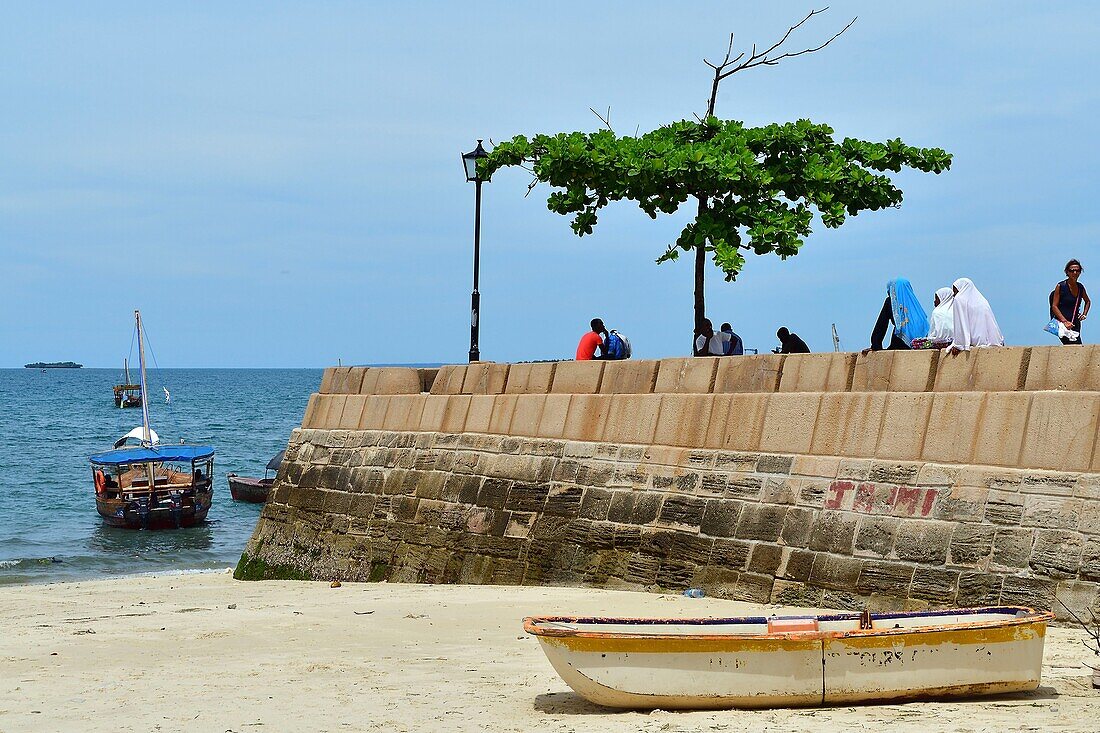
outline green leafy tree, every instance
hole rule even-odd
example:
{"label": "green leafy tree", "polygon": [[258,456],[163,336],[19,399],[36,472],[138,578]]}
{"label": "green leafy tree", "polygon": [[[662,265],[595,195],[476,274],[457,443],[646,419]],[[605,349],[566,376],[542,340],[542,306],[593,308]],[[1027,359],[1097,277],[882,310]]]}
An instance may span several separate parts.
{"label": "green leafy tree", "polygon": [[618,136],[611,128],[609,116],[599,116],[608,129],[590,133],[579,132],[517,137],[497,145],[480,165],[484,177],[505,166],[523,166],[533,172],[532,188],[541,182],[556,189],[547,197],[549,210],[572,217],[572,229],[579,237],[593,232],[600,210],[612,201],[633,200],[649,217],[673,213],[695,198],[698,213],[656,262],[676,260],[682,251],[695,253],[695,323],[705,318],[704,277],[708,255],[732,282],[746,264],[744,253],[775,254],[784,259],[796,255],[811,232],[816,213],[825,227],[836,228],[858,212],[900,206],[903,194],[886,174],[906,167],[937,174],[951,167],[951,155],[943,150],[912,147],[897,139],[877,143],[848,138],[838,142],[831,127],[806,120],[755,127],[713,116],[720,82],[737,72],[823,49],[848,29],[854,20],[821,45],[792,53],[780,51],[792,33],[820,11],[814,9],[770,48],[758,53],[756,47],[733,58],[733,36],[722,64],[706,63],[715,71],[706,115],[673,123],[639,136]]}

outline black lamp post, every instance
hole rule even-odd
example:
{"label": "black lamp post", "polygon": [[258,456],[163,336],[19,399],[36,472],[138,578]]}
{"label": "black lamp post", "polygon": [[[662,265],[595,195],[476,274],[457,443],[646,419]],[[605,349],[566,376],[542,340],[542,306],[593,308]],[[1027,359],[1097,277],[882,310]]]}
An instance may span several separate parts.
{"label": "black lamp post", "polygon": [[471,300],[471,338],[469,354],[469,362],[480,361],[479,339],[480,312],[479,274],[480,236],[481,191],[482,183],[488,180],[480,177],[477,170],[477,161],[489,156],[483,147],[479,138],[477,146],[474,150],[462,156],[467,182],[475,182],[475,214],[474,237],[473,286]]}

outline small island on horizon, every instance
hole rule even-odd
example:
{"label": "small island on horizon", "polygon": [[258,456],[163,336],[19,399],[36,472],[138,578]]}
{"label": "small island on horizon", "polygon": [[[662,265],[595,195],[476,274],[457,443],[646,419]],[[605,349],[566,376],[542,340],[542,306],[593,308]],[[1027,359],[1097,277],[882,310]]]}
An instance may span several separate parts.
{"label": "small island on horizon", "polygon": [[69,361],[63,362],[36,362],[23,365],[25,368],[34,369],[40,368],[43,369],[57,368],[70,369],[83,368],[82,364]]}

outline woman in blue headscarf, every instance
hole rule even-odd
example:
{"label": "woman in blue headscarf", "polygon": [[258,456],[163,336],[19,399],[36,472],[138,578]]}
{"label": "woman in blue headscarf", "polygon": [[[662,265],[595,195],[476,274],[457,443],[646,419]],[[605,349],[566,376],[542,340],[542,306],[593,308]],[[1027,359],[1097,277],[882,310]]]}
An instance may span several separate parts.
{"label": "woman in blue headscarf", "polygon": [[893,333],[889,344],[885,349],[910,349],[914,339],[927,337],[929,330],[929,324],[927,315],[908,280],[903,278],[896,278],[888,283],[887,296],[872,333],[870,351],[884,350],[883,343],[888,324],[893,324]]}

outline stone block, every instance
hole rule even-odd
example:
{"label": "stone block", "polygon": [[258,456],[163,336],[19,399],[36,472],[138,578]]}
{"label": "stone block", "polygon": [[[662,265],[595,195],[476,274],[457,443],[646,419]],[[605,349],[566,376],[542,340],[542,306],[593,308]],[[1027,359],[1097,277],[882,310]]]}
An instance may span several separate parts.
{"label": "stone block", "polygon": [[783,360],[778,392],[845,392],[849,390],[856,357],[855,353],[834,352],[814,354],[790,354]]}
{"label": "stone block", "polygon": [[1058,529],[1078,529],[1079,518],[1082,508],[1080,500],[1069,498],[1028,495],[1023,497],[1024,501],[1021,522],[1022,526],[1029,526]]}
{"label": "stone block", "polygon": [[952,523],[932,520],[917,520],[903,520],[899,527],[895,538],[894,553],[899,559],[928,564],[941,565],[945,563],[953,528]]}
{"label": "stone block", "polygon": [[467,365],[445,365],[440,368],[429,392],[434,395],[448,395],[461,393],[466,374]]}
{"label": "stone block", "polygon": [[705,509],[708,505],[707,501],[695,497],[672,495],[665,498],[658,517],[659,524],[672,525],[692,530],[699,530]]}
{"label": "stone block", "polygon": [[1014,492],[992,489],[988,491],[984,517],[987,522],[998,525],[1019,525],[1022,521],[1024,496]]}
{"label": "stone block", "polygon": [[898,460],[915,461],[920,459],[925,437],[925,433],[933,403],[933,395],[928,393],[908,393],[892,392],[887,394],[883,412],[883,417],[875,452],[875,457]]}
{"label": "stone block", "polygon": [[1030,352],[1029,348],[981,348],[955,354],[945,353],[940,356],[936,372],[934,392],[962,392],[966,391],[1003,392],[1016,391],[1023,386]]}
{"label": "stone block", "polygon": [[1081,391],[1100,391],[1100,345],[1086,345],[1072,350],[1065,349],[1060,346],[1046,347],[1032,347],[1024,388],[1029,391],[1050,390]]}
{"label": "stone block", "polygon": [[855,558],[836,556],[825,553],[817,553],[814,557],[814,561],[808,582],[813,585],[825,588],[850,592],[855,590],[864,561]]}
{"label": "stone block", "polygon": [[864,516],[860,518],[854,546],[857,554],[870,554],[885,557],[891,553],[901,520],[892,517],[874,516]]}
{"label": "stone block", "polygon": [[853,551],[853,544],[858,521],[858,516],[846,512],[825,510],[819,513],[815,520],[810,534],[809,545],[810,549],[842,555],[851,555]]}
{"label": "stone block", "polygon": [[388,404],[384,419],[385,430],[414,432],[419,431],[421,417],[427,396],[419,395],[393,395],[388,398]]}
{"label": "stone block", "polygon": [[[390,396],[380,395],[361,395],[354,398],[360,400],[358,430],[382,430],[385,426],[385,417],[389,406]],[[351,404],[353,398],[349,397],[348,403]],[[350,411],[354,414],[355,408]],[[345,413],[349,412],[346,407]]]}
{"label": "stone block", "polygon": [[810,452],[815,455],[858,457],[875,457],[886,397],[883,393],[827,393],[820,396],[820,406],[810,445]]}
{"label": "stone block", "polygon": [[991,392],[986,394],[977,427],[974,451],[970,459],[974,464],[1014,467],[1019,465],[1019,457],[1022,449],[1032,395],[1026,392]]}
{"label": "stone block", "polygon": [[360,389],[364,374],[368,369],[365,367],[337,367],[332,370],[331,376],[328,387],[328,392],[340,394],[360,394]]}
{"label": "stone block", "polygon": [[922,451],[922,458],[927,461],[946,463],[967,464],[972,455],[984,394],[972,393],[938,393],[934,397],[925,435]]}
{"label": "stone block", "polygon": [[541,420],[542,412],[546,397],[542,395],[515,395],[515,406],[507,435],[531,437],[539,437],[539,427]]}
{"label": "stone block", "polygon": [[545,394],[549,392],[553,380],[554,372],[558,362],[541,362],[537,363],[514,364],[510,365],[505,391],[508,394]]}
{"label": "stone block", "polygon": [[538,437],[558,439],[563,437],[571,399],[571,395],[545,395],[542,412],[539,421],[537,433]]}
{"label": "stone block", "polygon": [[784,520],[788,507],[779,505],[745,504],[742,509],[735,534],[737,538],[773,542],[777,542],[780,536]]}
{"label": "stone block", "polygon": [[975,607],[996,605],[1000,598],[1003,582],[1003,576],[982,572],[962,572],[959,577],[956,601],[959,607]]}
{"label": "stone block", "polygon": [[443,413],[441,431],[449,433],[463,433],[465,422],[471,401],[470,395],[449,395]]}
{"label": "stone block", "polygon": [[1083,580],[1100,581],[1100,539],[1090,538],[1084,544],[1079,572],[1080,576]]}
{"label": "stone block", "polygon": [[661,405],[661,396],[649,394],[617,394],[603,397],[610,400],[600,440],[610,443],[620,443],[646,445],[653,443]]}
{"label": "stone block", "polygon": [[863,563],[856,585],[857,592],[864,595],[879,593],[890,596],[904,598],[908,596],[908,590],[913,578],[914,570],[913,566],[874,560],[868,560]]}
{"label": "stone block", "polygon": [[1027,529],[1000,527],[996,530],[992,556],[992,566],[1008,569],[1021,569],[1027,567],[1030,559],[1034,535],[1033,530]]}
{"label": "stone block", "polygon": [[802,582],[781,580],[776,579],[774,583],[770,602],[774,604],[795,607],[822,607],[822,589],[808,586]]}
{"label": "stone block", "polygon": [[778,391],[785,360],[787,355],[764,354],[719,359],[713,390],[716,393],[772,393]]}
{"label": "stone block", "polygon": [[891,392],[921,392],[928,391],[932,384],[932,379],[939,355],[939,351],[931,350],[907,351],[891,351],[887,350],[857,355],[853,371],[851,391],[856,392],[884,391]]}
{"label": "stone block", "polygon": [[327,397],[318,393],[312,393],[307,404],[301,427],[310,429],[320,427],[321,418],[327,409]]}
{"label": "stone block", "polygon": [[711,414],[715,398],[711,395],[667,394],[659,397],[661,406],[653,442],[657,444],[697,448],[705,446],[711,425]]}
{"label": "stone block", "polygon": [[318,427],[323,429],[330,430],[338,429],[347,397],[346,395],[323,395],[323,414],[320,415],[318,421]]}
{"label": "stone block", "polygon": [[836,478],[841,458],[830,456],[794,455],[791,471],[792,474],[802,477],[819,478]]}
{"label": "stone block", "polygon": [[602,382],[599,390],[600,394],[643,394],[652,393],[657,377],[658,366],[660,362],[656,360],[623,360],[605,362]]}
{"label": "stone block", "polygon": [[909,590],[910,597],[926,600],[938,605],[952,605],[956,599],[960,574],[958,571],[923,567],[916,567]]}
{"label": "stone block", "polygon": [[768,396],[758,450],[770,453],[809,453],[815,425],[822,396],[817,393],[779,393]]}
{"label": "stone block", "polygon": [[504,393],[509,373],[509,365],[486,362],[474,362],[467,367],[461,390],[462,394],[496,395]]}
{"label": "stone block", "polygon": [[1088,618],[1091,613],[1095,614],[1100,608],[1100,587],[1093,583],[1070,581],[1059,581],[1056,587],[1056,597],[1058,601],[1053,609],[1057,620],[1065,622],[1077,621],[1073,617],[1074,614],[1078,618]]}
{"label": "stone block", "polygon": [[329,394],[333,392],[333,386],[337,377],[337,373],[348,369],[351,367],[329,367],[324,369],[320,387],[318,392],[324,394]]}
{"label": "stone block", "polygon": [[606,489],[588,488],[584,493],[578,513],[581,518],[600,521],[606,521],[612,498],[612,492]]}
{"label": "stone block", "polygon": [[1079,533],[1064,530],[1040,529],[1036,534],[1029,565],[1036,572],[1052,578],[1069,579],[1075,578],[1080,567],[1084,541]]}
{"label": "stone block", "polygon": [[1037,468],[1064,471],[1089,471],[1093,460],[1093,451],[1096,442],[1100,401],[1095,394],[1087,396],[1077,393],[1039,392],[1033,394],[1020,463],[1020,468]]}
{"label": "stone block", "polygon": [[989,490],[983,487],[951,486],[940,490],[934,506],[933,517],[941,520],[961,522],[981,522],[984,516]]}
{"label": "stone block", "polygon": [[554,372],[551,392],[559,394],[574,394],[591,395],[599,392],[605,362],[601,360],[589,361],[563,361],[557,363]]}
{"label": "stone block", "polygon": [[418,394],[422,391],[420,375],[415,368],[399,367],[371,367],[364,372],[360,389],[360,394],[375,395]]}
{"label": "stone block", "polygon": [[700,532],[715,537],[730,537],[734,536],[742,505],[740,501],[721,499],[711,499],[706,501],[704,511],[700,523]]}
{"label": "stone block", "polygon": [[480,395],[472,395],[464,427],[464,432],[471,433],[490,433],[490,423],[496,399],[495,395]]}
{"label": "stone block", "polygon": [[784,558],[784,548],[777,545],[764,543],[754,543],[747,565],[747,570],[751,573],[772,576],[777,572]]}
{"label": "stone block", "polygon": [[686,358],[669,358],[660,360],[654,392],[659,393],[708,393],[712,391],[719,357],[690,357]]}
{"label": "stone block", "polygon": [[488,432],[495,435],[509,435],[512,422],[517,405],[518,395],[501,395],[493,397],[493,406],[489,421],[489,427]]}
{"label": "stone block", "polygon": [[[711,424],[708,429],[707,446],[734,451],[755,451],[761,449],[761,439],[764,429],[766,410],[771,397],[761,394],[733,394],[724,399],[716,395],[711,414]],[[725,407],[725,413],[720,412]]]}
{"label": "stone block", "polygon": [[812,530],[814,514],[813,510],[801,507],[791,507],[785,516],[780,538],[784,545],[796,547],[806,547]]}
{"label": "stone block", "polygon": [[[568,440],[587,441],[597,442],[602,438],[611,402],[611,396],[605,395],[583,394],[574,394],[571,399],[562,437]],[[563,365],[571,362],[562,362]]]}
{"label": "stone block", "polygon": [[420,432],[437,432],[442,429],[443,419],[443,414],[446,408],[448,397],[444,395],[427,395],[425,400],[421,415]]}
{"label": "stone block", "polygon": [[1003,605],[1022,606],[1043,610],[1051,610],[1055,604],[1055,594],[1056,582],[1048,579],[1028,577],[1006,576],[1003,581],[999,603]]}

